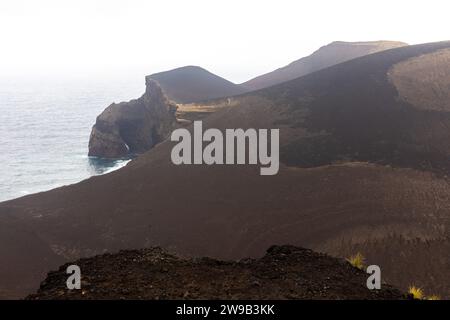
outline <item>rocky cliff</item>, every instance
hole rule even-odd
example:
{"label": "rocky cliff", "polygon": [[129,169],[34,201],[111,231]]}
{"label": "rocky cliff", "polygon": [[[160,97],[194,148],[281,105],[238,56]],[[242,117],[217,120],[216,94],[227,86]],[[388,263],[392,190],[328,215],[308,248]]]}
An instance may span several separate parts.
{"label": "rocky cliff", "polygon": [[107,108],[98,116],[95,124],[92,129],[89,144],[89,156],[95,156],[105,158],[119,158],[141,153],[145,152],[166,138],[176,124],[176,105],[170,102],[165,95],[157,82],[147,77],[146,82],[146,92],[138,99],[111,105]]}

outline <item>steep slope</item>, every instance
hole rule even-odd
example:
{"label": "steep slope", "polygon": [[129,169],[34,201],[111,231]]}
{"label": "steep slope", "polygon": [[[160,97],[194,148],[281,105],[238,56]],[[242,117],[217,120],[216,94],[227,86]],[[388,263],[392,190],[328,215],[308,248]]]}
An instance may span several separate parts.
{"label": "steep slope", "polygon": [[[194,165],[174,166],[169,159],[173,143],[165,141],[129,163],[126,167],[110,174],[91,178],[80,183],[0,204],[0,255],[8,258],[0,266],[1,293],[7,297],[26,295],[35,290],[48,271],[66,261],[127,248],[142,248],[156,245],[186,255],[233,259],[262,256],[266,248],[274,244],[293,244],[340,256],[362,251],[372,263],[380,265],[385,280],[403,289],[413,283],[427,287],[427,291],[450,298],[450,204],[449,161],[450,115],[446,108],[445,92],[450,42],[398,48],[359,58],[259,92],[231,99],[231,103],[203,121],[204,128],[280,128],[281,168],[276,176],[259,176],[259,166]],[[433,104],[425,104],[401,88],[402,79],[408,79],[408,86],[419,84]],[[405,63],[415,66],[425,63],[430,76],[422,78],[423,70],[416,72],[404,67]],[[442,91],[432,90],[434,83],[439,83]],[[210,104],[224,104],[220,98]],[[424,267],[432,260],[433,267]]]}
{"label": "steep slope", "polygon": [[187,66],[168,71],[157,73],[147,76],[147,79],[152,79],[157,81],[161,86],[166,95],[173,101],[177,103],[189,103],[228,96],[236,95],[245,92],[245,89],[202,68],[195,66]]}
{"label": "steep slope", "polygon": [[284,67],[278,69],[266,74],[259,76],[241,84],[244,87],[250,90],[255,90],[264,88],[291,80],[319,70],[334,65],[359,57],[389,49],[405,46],[408,44],[402,42],[390,41],[354,42],[347,42],[337,41],[322,47],[310,55],[295,61]]}
{"label": "steep slope", "polygon": [[240,261],[221,261],[208,258],[184,259],[157,248],[153,248],[142,250],[122,251],[117,254],[107,254],[79,260],[71,263],[79,266],[83,273],[82,290],[68,290],[65,284],[67,279],[66,269],[69,265],[61,266],[57,272],[50,272],[37,293],[27,298],[32,300],[55,299],[267,299],[406,299],[405,295],[388,285],[382,284],[381,290],[369,290],[366,285],[368,274],[352,266],[346,261],[334,258],[305,249],[289,246],[273,246],[267,250],[265,256],[258,260],[248,259]]}

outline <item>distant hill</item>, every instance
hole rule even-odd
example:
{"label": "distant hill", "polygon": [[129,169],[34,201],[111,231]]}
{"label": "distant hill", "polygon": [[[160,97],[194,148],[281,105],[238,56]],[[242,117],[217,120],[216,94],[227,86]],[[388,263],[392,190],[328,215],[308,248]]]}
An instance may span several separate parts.
{"label": "distant hill", "polygon": [[233,83],[210,72],[198,66],[186,66],[167,71],[156,73],[146,77],[158,81],[167,96],[173,101],[177,103],[189,103],[224,97],[237,95],[242,93],[267,87],[294,79],[330,66],[362,56],[385,50],[408,45],[406,43],[394,41],[350,42],[337,41],[320,48],[309,56],[297,60],[286,66],[266,74],[257,77],[239,85]]}
{"label": "distant hill", "polygon": [[67,275],[66,270],[69,264],[64,265],[57,272],[50,272],[37,293],[27,297],[31,300],[62,299],[200,299],[243,299],[247,300],[260,299],[325,299],[382,300],[405,299],[406,295],[385,283],[380,290],[369,290],[366,285],[368,274],[364,271],[351,266],[348,262],[301,248],[290,246],[273,246],[268,249],[264,257],[260,259],[249,259],[242,261],[222,261],[209,258],[188,259],[179,257],[159,248],[152,248],[140,250],[124,251],[114,254],[106,254],[69,263],[79,266],[82,271],[82,290],[68,290],[66,286]]}
{"label": "distant hill", "polygon": [[389,49],[405,46],[408,44],[402,42],[392,41],[353,42],[336,41],[322,47],[309,56],[297,60],[284,67],[278,69],[266,74],[259,76],[241,84],[244,87],[250,90],[255,90],[267,87],[294,79],[319,70],[337,64],[362,56]]}
{"label": "distant hill", "polygon": [[246,91],[245,89],[198,66],[186,66],[168,71],[157,73],[148,76],[146,77],[157,81],[160,85],[168,98],[177,103],[190,103],[205,100],[240,94]]}

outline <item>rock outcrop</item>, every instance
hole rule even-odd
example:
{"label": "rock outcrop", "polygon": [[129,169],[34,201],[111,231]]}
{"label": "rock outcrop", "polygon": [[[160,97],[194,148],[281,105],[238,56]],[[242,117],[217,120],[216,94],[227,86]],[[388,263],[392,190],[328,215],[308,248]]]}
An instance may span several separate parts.
{"label": "rock outcrop", "polygon": [[146,78],[146,92],[138,99],[132,100],[128,102],[123,102],[118,104],[114,103],[107,108],[98,116],[95,124],[92,130],[89,143],[89,156],[95,156],[105,158],[120,158],[129,156],[147,151],[155,145],[165,139],[174,127],[176,123],[176,105],[169,101],[156,81]]}
{"label": "rock outcrop", "polygon": [[223,261],[207,258],[184,259],[168,253],[160,248],[122,251],[116,254],[107,254],[79,260],[73,263],[79,266],[82,272],[81,290],[68,290],[66,286],[67,275],[66,270],[69,264],[62,266],[58,271],[49,273],[47,278],[41,285],[37,293],[27,298],[33,300],[48,299],[261,299],[405,299],[406,295],[385,283],[380,290],[369,290],[366,285],[368,274],[352,266],[348,262],[309,250],[292,246],[272,246],[261,259],[246,259],[239,261]]}

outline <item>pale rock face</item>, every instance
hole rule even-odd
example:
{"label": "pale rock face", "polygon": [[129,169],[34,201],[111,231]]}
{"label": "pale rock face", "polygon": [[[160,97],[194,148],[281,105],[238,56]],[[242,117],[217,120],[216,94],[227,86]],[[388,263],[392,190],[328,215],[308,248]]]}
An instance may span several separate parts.
{"label": "pale rock face", "polygon": [[443,49],[432,53],[426,54],[406,60],[395,65],[389,70],[388,75],[389,79],[394,85],[398,91],[400,97],[404,100],[420,110],[425,110],[445,112],[450,112],[450,49]]}
{"label": "pale rock face", "polygon": [[156,81],[150,79],[146,79],[146,92],[138,99],[116,104],[114,103],[107,108],[98,116],[95,124],[92,129],[89,144],[89,156],[95,156],[105,158],[120,158],[145,152],[152,148],[156,144],[164,140],[170,133],[176,124],[176,105],[169,101]]}

